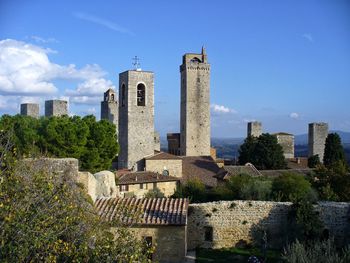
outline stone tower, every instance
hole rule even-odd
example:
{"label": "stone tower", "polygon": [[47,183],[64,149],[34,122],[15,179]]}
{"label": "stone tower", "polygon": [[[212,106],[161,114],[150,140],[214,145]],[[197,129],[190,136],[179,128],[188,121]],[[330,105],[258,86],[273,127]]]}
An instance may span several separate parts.
{"label": "stone tower", "polygon": [[105,119],[116,125],[118,131],[118,106],[117,97],[115,91],[112,89],[108,89],[104,94],[104,99],[101,103],[101,119]]}
{"label": "stone tower", "polygon": [[33,103],[24,103],[20,105],[20,113],[21,115],[30,116],[35,118],[39,118],[39,104]]}
{"label": "stone tower", "polygon": [[61,100],[49,100],[45,101],[45,116],[48,117],[53,116],[57,116],[68,115],[68,105],[67,101]]}
{"label": "stone tower", "polygon": [[118,159],[118,169],[126,168],[141,171],[145,168],[144,158],[154,154],[154,76],[153,72],[137,70],[130,70],[119,74],[119,136],[120,151]]}
{"label": "stone tower", "polygon": [[328,124],[326,123],[311,123],[309,124],[308,135],[308,156],[318,155],[321,162],[323,163],[323,159],[325,146],[325,142],[328,135]]}
{"label": "stone tower", "polygon": [[262,126],[261,122],[253,121],[255,122],[248,122],[247,127],[247,137],[251,136],[255,137],[259,137],[262,133]]}
{"label": "stone tower", "polygon": [[183,55],[183,61],[180,67],[181,79],[181,101],[180,124],[181,137],[180,141],[181,155],[188,156],[210,156],[210,65],[208,62],[206,53],[203,47],[201,54],[195,54],[191,53]]}

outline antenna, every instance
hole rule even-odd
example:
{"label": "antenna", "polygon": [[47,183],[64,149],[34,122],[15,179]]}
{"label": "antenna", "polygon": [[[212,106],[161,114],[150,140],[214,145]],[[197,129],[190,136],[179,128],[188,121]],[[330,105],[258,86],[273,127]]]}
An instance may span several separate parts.
{"label": "antenna", "polygon": [[139,57],[136,56],[131,60],[135,61],[131,64],[134,66],[134,70],[139,71],[141,71],[140,65],[140,61]]}

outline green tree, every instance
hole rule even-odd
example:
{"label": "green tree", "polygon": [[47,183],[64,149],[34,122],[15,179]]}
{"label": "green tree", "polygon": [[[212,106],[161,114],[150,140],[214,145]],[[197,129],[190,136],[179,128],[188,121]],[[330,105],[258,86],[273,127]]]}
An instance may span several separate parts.
{"label": "green tree", "polygon": [[146,193],[144,197],[147,198],[164,198],[165,196],[163,192],[161,192],[161,190],[157,187],[153,189],[151,189]]}
{"label": "green tree", "polygon": [[346,164],[346,162],[344,150],[342,145],[341,142],[340,136],[336,133],[331,133],[326,137],[324,156],[323,161],[324,165],[328,168],[330,168],[340,162],[341,163]]}
{"label": "green tree", "polygon": [[265,133],[257,138],[248,137],[245,141],[240,147],[239,152],[239,163],[243,165],[247,162],[254,164],[258,169],[282,169],[286,168],[286,164],[284,156],[282,147],[278,144],[276,136]]}
{"label": "green tree", "polygon": [[319,155],[312,155],[314,156],[310,156],[308,159],[308,167],[311,168],[315,168],[316,166],[321,164],[319,157]]}
{"label": "green tree", "polygon": [[10,165],[6,171],[1,171],[0,196],[0,262],[135,262],[149,262],[148,257],[149,253],[144,243],[135,239],[131,231],[124,225],[119,222],[113,222],[113,226],[117,226],[115,235],[110,232],[110,225],[101,221],[88,197],[80,186],[76,182],[69,170],[56,174],[48,172],[48,168],[43,166],[39,168],[27,162],[19,162],[14,169]]}
{"label": "green tree", "polygon": [[288,201],[297,202],[303,200],[308,200],[313,202],[317,200],[317,196],[314,190],[312,189],[311,184],[304,176],[293,173],[287,172],[282,175],[274,179],[272,185],[272,194],[277,201]]}
{"label": "green tree", "polygon": [[195,179],[188,180],[185,184],[179,186],[177,190],[175,192],[173,196],[173,197],[178,198],[189,198],[191,202],[202,202],[206,201],[206,191],[205,186],[200,180],[195,178]]}

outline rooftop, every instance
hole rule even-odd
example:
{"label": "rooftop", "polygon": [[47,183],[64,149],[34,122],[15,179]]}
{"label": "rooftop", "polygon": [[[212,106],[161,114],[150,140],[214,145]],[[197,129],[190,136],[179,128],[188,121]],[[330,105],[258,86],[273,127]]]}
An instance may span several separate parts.
{"label": "rooftop", "polygon": [[163,152],[157,152],[159,153],[155,153],[154,155],[147,158],[145,159],[148,160],[170,160],[172,159],[177,160],[181,160],[181,158],[177,156],[167,153]]}
{"label": "rooftop", "polygon": [[117,181],[117,185],[134,184],[145,183],[158,182],[179,181],[180,179],[176,177],[170,176],[165,176],[158,173],[147,171],[143,171],[139,172],[131,172],[125,173],[120,176]]}
{"label": "rooftop", "polygon": [[261,176],[261,173],[256,169],[254,165],[247,163],[249,164],[238,166],[224,166],[221,170],[216,176],[216,178],[224,180],[225,179],[228,177],[232,176],[236,176],[242,174],[246,174],[252,176]]}
{"label": "rooftop", "polygon": [[[176,225],[183,226],[187,224],[187,215],[189,200],[186,198],[144,198],[140,199],[134,198],[101,198],[96,200],[95,206],[101,219],[110,222],[114,220],[120,220],[124,223],[134,223],[140,225]],[[126,210],[128,215],[125,216]]]}

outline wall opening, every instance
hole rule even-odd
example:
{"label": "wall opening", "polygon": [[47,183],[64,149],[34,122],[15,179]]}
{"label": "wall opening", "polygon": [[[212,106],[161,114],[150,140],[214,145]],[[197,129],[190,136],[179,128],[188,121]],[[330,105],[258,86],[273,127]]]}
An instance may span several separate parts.
{"label": "wall opening", "polygon": [[209,242],[213,241],[213,227],[207,226],[205,227],[204,228],[204,240],[207,241],[211,241]]}
{"label": "wall opening", "polygon": [[145,106],[145,100],[146,94],[145,85],[141,83],[137,85],[137,106]]}

